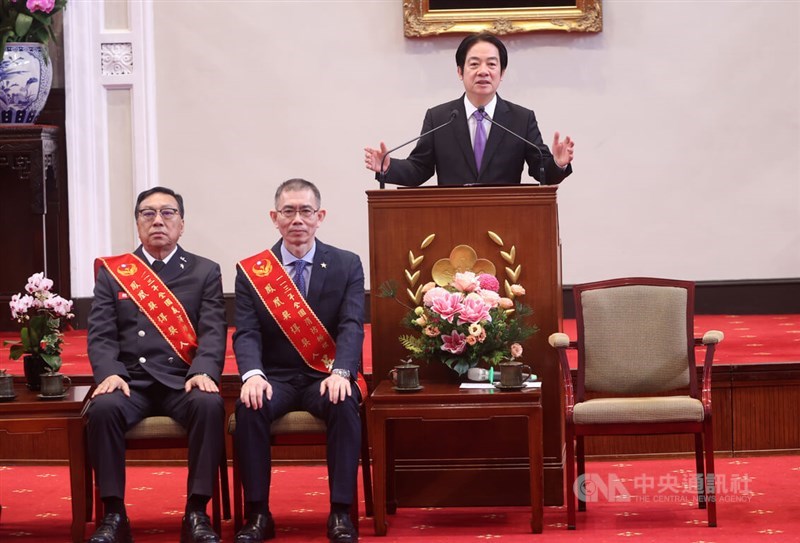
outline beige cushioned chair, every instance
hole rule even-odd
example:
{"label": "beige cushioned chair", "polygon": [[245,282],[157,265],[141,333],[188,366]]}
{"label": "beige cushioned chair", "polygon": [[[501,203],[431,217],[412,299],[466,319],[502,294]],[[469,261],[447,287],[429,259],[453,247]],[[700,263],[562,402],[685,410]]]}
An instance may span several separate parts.
{"label": "beige cushioned chair", "polygon": [[[156,449],[169,449],[188,448],[188,436],[186,430],[172,418],[167,416],[151,416],[145,418],[126,433],[126,449],[131,450]],[[219,534],[221,533],[221,519],[227,520],[231,519],[227,461],[224,439],[224,435],[220,435],[223,445],[219,466],[219,477],[215,479],[212,498],[212,522],[214,530]],[[99,497],[99,488],[95,486],[95,518],[97,523],[103,518],[102,503]]]}
{"label": "beige cushioned chair", "polygon": [[[318,418],[306,411],[292,411],[272,423],[270,431],[273,446],[289,446],[302,447],[327,445],[326,425],[324,420]],[[362,430],[361,467],[365,499],[366,516],[372,516],[373,508],[369,450],[366,422],[363,402],[361,408]],[[237,533],[244,523],[243,490],[234,440],[233,461],[233,474],[234,527]],[[358,528],[359,515],[358,510],[359,498],[357,485],[350,513],[354,527]],[[228,426],[228,432],[233,435],[236,429],[235,413],[229,417]]]}
{"label": "beige cushioned chair", "polygon": [[[716,526],[711,398],[711,375],[715,346],[724,338],[720,331],[709,331],[701,338],[693,337],[694,282],[648,278],[625,278],[574,286],[578,339],[573,341],[564,333],[551,334],[548,342],[559,351],[565,394],[565,421],[568,529],[576,529],[575,511],[576,491],[585,475],[584,437],[594,435],[694,434],[699,508],[707,508],[709,526]],[[698,384],[694,350],[699,346],[707,347],[701,384]],[[573,384],[567,358],[567,349],[578,349],[577,378]],[[586,501],[581,498],[578,510],[585,511]]]}

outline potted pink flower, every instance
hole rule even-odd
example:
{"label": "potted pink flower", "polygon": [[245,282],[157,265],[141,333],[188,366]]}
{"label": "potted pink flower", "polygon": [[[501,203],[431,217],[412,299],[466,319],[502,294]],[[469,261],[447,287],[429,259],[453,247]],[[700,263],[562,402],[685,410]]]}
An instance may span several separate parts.
{"label": "potted pink flower", "polygon": [[14,294],[9,304],[12,318],[20,324],[20,340],[5,340],[3,345],[10,345],[10,358],[16,360],[25,355],[25,372],[29,388],[39,390],[39,374],[43,372],[56,373],[62,367],[61,348],[63,341],[62,329],[66,321],[74,316],[72,312],[73,301],[63,298],[52,292],[53,282],[41,273],[37,273],[29,277],[25,289],[26,293]]}
{"label": "potted pink flower", "polygon": [[[415,358],[428,361],[439,360],[461,376],[480,363],[494,366],[505,360],[514,360],[522,355],[521,343],[537,331],[537,327],[525,324],[525,319],[532,314],[532,309],[526,305],[499,294],[500,282],[491,274],[465,271],[454,274],[451,283],[442,287],[430,282],[422,288],[424,293],[421,305],[411,308],[404,320],[404,325],[413,330],[414,334],[402,334],[399,339],[404,348]],[[381,296],[396,298],[396,285],[385,283],[381,289]],[[515,298],[525,294],[524,288],[519,285],[510,285]]]}

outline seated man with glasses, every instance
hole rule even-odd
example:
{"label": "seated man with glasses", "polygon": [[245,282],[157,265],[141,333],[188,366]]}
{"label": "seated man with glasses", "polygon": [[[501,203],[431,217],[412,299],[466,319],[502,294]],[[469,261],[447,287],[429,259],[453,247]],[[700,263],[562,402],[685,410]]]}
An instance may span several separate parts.
{"label": "seated man with glasses", "polygon": [[95,470],[105,514],[89,543],[132,542],[130,525],[125,506],[125,433],[148,415],[168,415],[187,429],[188,436],[188,479],[187,500],[180,539],[182,543],[219,543],[206,512],[222,452],[224,406],[218,387],[224,362],[227,335],[220,267],[212,261],[185,251],[177,243],[184,230],[184,206],[182,197],[170,189],[156,187],[139,194],[135,209],[136,224],[141,244],[133,253],[97,259],[94,298],[88,322],[88,353],[97,385],[88,408],[88,449]]}
{"label": "seated man with glasses", "polygon": [[359,403],[365,390],[358,372],[364,335],[364,274],[360,258],[353,253],[324,244],[314,236],[326,216],[317,187],[304,179],[291,179],[280,185],[275,193],[275,208],[269,215],[283,237],[270,249],[241,261],[237,265],[234,349],[243,384],[236,410],[236,432],[234,437],[242,475],[247,523],[235,536],[235,543],[261,542],[275,537],[275,526],[269,507],[270,466],[270,424],[290,411],[304,410],[324,420],[327,426],[328,480],[330,495],[330,512],[327,523],[327,536],[333,543],[352,543],[359,539],[348,512],[356,489],[361,436]]}

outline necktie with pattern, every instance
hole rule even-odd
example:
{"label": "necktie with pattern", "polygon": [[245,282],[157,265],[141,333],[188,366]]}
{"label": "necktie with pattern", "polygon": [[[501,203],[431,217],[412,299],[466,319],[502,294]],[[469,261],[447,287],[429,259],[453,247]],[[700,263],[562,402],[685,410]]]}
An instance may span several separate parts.
{"label": "necktie with pattern", "polygon": [[480,172],[482,160],[486,143],[486,135],[483,123],[484,113],[477,109],[473,114],[473,116],[477,122],[474,140],[474,151],[475,159],[478,171]]}
{"label": "necktie with pattern", "polygon": [[295,271],[293,279],[298,289],[305,298],[306,295],[306,285],[304,273],[305,266],[307,265],[306,261],[302,260],[297,260],[293,263],[294,265]]}

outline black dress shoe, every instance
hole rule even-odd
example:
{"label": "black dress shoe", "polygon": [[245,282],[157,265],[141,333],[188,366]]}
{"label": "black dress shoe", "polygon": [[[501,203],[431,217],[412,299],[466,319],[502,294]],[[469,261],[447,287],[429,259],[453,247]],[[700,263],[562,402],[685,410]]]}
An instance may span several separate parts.
{"label": "black dress shoe", "polygon": [[94,533],[88,541],[88,543],[133,543],[130,527],[129,519],[118,513],[109,513],[104,516],[100,524]]}
{"label": "black dress shoe", "polygon": [[206,513],[201,511],[193,511],[184,516],[182,523],[181,539],[181,543],[220,543],[220,538],[212,529],[210,519]]}
{"label": "black dress shoe", "polygon": [[253,518],[249,520],[235,536],[234,543],[260,543],[266,540],[275,538],[275,525],[271,513],[265,514],[258,514]]}
{"label": "black dress shoe", "polygon": [[330,513],[327,524],[327,536],[331,543],[358,543],[358,534],[352,523],[348,513]]}

